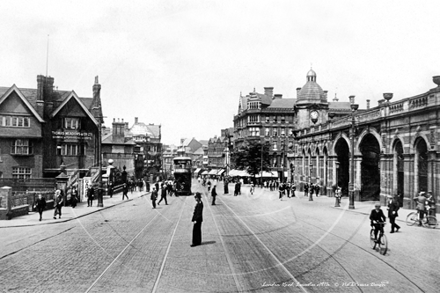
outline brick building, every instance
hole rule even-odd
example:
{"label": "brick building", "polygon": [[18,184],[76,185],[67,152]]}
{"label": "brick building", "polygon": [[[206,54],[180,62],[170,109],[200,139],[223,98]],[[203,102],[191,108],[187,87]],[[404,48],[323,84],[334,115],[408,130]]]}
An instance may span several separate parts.
{"label": "brick building", "polygon": [[78,173],[83,176],[91,167],[97,164],[97,152],[99,128],[102,121],[102,112],[100,94],[101,87],[96,76],[93,88],[93,98],[87,98],[80,97],[73,91],[67,91],[57,90],[54,86],[54,78],[37,75],[37,89],[21,88],[15,85],[8,87],[0,87],[0,178],[32,179],[46,177],[52,178],[60,174],[60,166],[64,165],[68,174]]}

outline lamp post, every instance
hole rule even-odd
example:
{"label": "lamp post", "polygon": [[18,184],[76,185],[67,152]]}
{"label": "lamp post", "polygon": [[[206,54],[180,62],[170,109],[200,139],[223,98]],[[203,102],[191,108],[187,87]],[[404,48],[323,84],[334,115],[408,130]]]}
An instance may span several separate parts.
{"label": "lamp post", "polygon": [[312,172],[313,164],[310,164],[309,167],[310,167],[309,170],[310,175],[309,178],[310,182],[309,180],[309,201],[313,201],[313,197],[312,188],[311,189],[312,185]]}
{"label": "lamp post", "polygon": [[335,202],[335,207],[340,207],[340,199],[341,195],[340,193],[338,181],[339,169],[339,163],[340,162],[336,161],[336,181],[334,190]]}
{"label": "lamp post", "polygon": [[[101,146],[102,140],[101,142],[102,130],[102,119],[106,117],[101,116],[99,117],[94,117],[99,119],[98,124],[98,162],[99,168],[98,173],[99,171],[98,188],[98,202],[97,206],[99,207],[103,207],[103,203],[102,184],[102,151]],[[101,109],[101,106],[97,107],[93,107],[92,110],[99,109]]]}
{"label": "lamp post", "polygon": [[354,187],[355,176],[354,159],[354,147],[355,125],[355,113],[360,105],[354,103],[354,96],[350,96],[350,103],[352,120],[351,122],[350,141],[351,145],[350,160],[350,179],[349,188],[350,192],[349,197],[349,209],[355,209],[354,200],[354,192],[355,194]]}

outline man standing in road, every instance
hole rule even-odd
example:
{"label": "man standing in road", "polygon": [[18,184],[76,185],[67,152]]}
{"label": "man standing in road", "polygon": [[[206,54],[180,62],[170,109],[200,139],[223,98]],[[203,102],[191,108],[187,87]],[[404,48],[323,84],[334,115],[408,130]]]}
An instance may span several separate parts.
{"label": "man standing in road", "polygon": [[400,207],[400,206],[397,200],[398,197],[396,195],[393,199],[391,196],[388,199],[388,215],[391,225],[391,231],[390,233],[398,232],[400,228],[395,222],[395,220],[398,215],[398,211]]}
{"label": "man standing in road", "polygon": [[202,236],[201,231],[201,227],[203,219],[203,203],[201,200],[201,193],[197,192],[196,191],[195,198],[196,202],[197,202],[195,207],[192,219],[192,221],[194,224],[193,229],[192,242],[191,247],[193,247],[201,244]]}
{"label": "man standing in road", "polygon": [[155,187],[153,187],[152,192],[150,198],[152,202],[153,209],[157,208],[156,207],[156,202],[158,194],[158,193]]}
{"label": "man standing in road", "polygon": [[61,210],[63,202],[63,200],[64,200],[62,195],[61,190],[60,191],[59,189],[55,191],[54,202],[54,217],[52,218],[56,219],[56,215],[58,214],[59,216],[59,220],[61,217]]}
{"label": "man standing in road", "polygon": [[212,189],[211,193],[212,199],[212,205],[216,205],[215,202],[217,194],[216,189],[216,183],[214,183]]}

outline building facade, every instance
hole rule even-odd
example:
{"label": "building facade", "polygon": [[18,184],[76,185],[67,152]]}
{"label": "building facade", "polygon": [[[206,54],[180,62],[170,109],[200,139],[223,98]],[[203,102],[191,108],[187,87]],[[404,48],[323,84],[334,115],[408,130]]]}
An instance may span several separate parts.
{"label": "building facade", "polygon": [[0,177],[20,179],[53,178],[60,174],[62,165],[69,175],[76,173],[82,176],[98,163],[99,129],[102,123],[102,111],[100,95],[101,86],[96,76],[93,88],[93,98],[81,98],[73,91],[62,91],[54,88],[54,78],[37,75],[37,89],[20,88],[15,85],[8,87],[0,87]]}

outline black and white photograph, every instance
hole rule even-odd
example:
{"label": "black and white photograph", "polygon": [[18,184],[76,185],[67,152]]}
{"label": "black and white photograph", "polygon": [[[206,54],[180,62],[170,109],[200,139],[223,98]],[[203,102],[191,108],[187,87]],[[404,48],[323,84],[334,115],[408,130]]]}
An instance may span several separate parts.
{"label": "black and white photograph", "polygon": [[440,291],[440,227],[436,218],[440,197],[440,1],[403,1],[193,0],[59,0],[0,0],[0,185],[0,292],[97,293],[198,293],[346,292],[375,293],[434,293]]}

